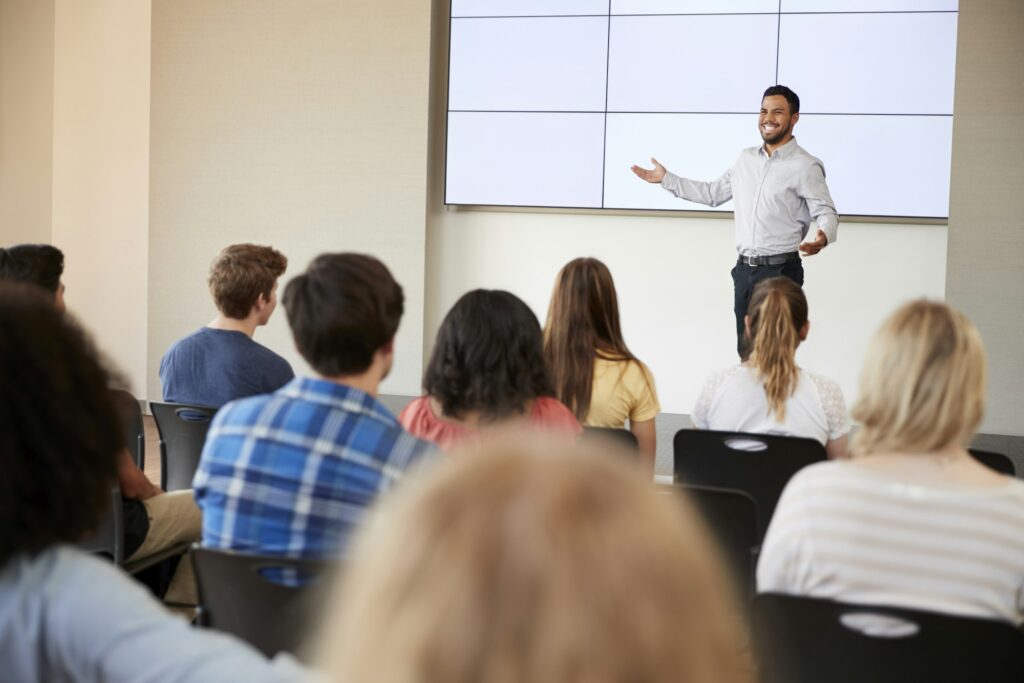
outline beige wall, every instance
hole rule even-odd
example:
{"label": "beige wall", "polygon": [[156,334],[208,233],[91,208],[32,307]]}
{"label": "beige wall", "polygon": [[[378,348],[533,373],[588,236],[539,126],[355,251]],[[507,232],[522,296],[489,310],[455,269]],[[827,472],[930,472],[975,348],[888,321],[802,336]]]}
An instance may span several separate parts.
{"label": "beige wall", "polygon": [[0,0],[0,246],[27,242],[50,243],[51,231],[54,55],[54,0]]}
{"label": "beige wall", "polygon": [[[305,0],[154,0],[153,7],[152,141],[150,238],[149,345],[150,398],[159,396],[158,361],[169,344],[209,321],[215,314],[204,282],[210,261],[224,245],[242,241],[272,244],[291,259],[285,282],[319,252],[348,250],[373,253],[383,259],[406,291],[406,312],[398,335],[395,368],[382,390],[392,393],[416,393],[420,380],[422,348],[429,29],[429,3],[416,0],[390,2]],[[283,354],[299,372],[305,368],[292,345],[281,309],[256,339]]]}
{"label": "beige wall", "polygon": [[989,355],[988,415],[982,431],[1024,436],[1024,277],[1021,263],[1024,256],[1024,56],[1024,3],[1019,0],[973,0],[960,3],[958,43],[947,279],[948,301],[963,310],[980,329]]}
{"label": "beige wall", "polygon": [[136,0],[57,0],[55,7],[53,103],[53,242],[66,253],[67,304],[96,336],[99,344],[127,375],[137,396],[146,395],[148,162],[149,145],[150,3]]}

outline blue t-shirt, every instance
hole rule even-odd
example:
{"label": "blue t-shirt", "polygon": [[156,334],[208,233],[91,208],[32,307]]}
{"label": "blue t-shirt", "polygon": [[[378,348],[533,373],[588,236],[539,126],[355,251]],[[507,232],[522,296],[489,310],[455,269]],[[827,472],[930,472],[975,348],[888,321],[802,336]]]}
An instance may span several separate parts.
{"label": "blue t-shirt", "polygon": [[275,391],[294,378],[294,372],[286,360],[241,332],[214,329],[205,327],[172,345],[161,361],[159,373],[165,402],[220,407],[229,401]]}

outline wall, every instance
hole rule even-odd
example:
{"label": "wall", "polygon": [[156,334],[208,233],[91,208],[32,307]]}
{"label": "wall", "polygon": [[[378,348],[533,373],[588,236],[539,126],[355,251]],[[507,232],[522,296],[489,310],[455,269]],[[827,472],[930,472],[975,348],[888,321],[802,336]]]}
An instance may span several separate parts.
{"label": "wall", "polygon": [[54,26],[52,239],[66,254],[67,304],[96,336],[100,345],[127,375],[137,396],[146,396],[148,163],[149,143],[150,4],[136,0],[56,0]]}
{"label": "wall", "polygon": [[[419,385],[422,353],[429,33],[429,3],[404,0],[383,5],[372,0],[332,1],[252,0],[154,0],[153,7],[152,143],[150,236],[149,359],[151,399],[159,396],[157,370],[160,357],[171,343],[209,321],[215,314],[205,283],[209,263],[223,246],[241,240],[274,245],[290,258],[286,280],[322,251],[364,251],[382,257],[406,291],[406,312],[397,338],[396,363],[384,391],[415,394]],[[298,372],[306,368],[291,343],[282,309],[255,338],[286,356]]]}
{"label": "wall", "polygon": [[0,246],[27,242],[48,243],[51,239],[54,57],[54,0],[0,0]]}
{"label": "wall", "polygon": [[1024,390],[1024,277],[1020,266],[1024,240],[1024,83],[1024,4],[1018,0],[974,0],[960,3],[949,234],[949,258],[947,268],[947,297],[976,323],[985,341],[989,362],[988,413],[982,431],[1024,436],[1024,410],[1020,408]]}

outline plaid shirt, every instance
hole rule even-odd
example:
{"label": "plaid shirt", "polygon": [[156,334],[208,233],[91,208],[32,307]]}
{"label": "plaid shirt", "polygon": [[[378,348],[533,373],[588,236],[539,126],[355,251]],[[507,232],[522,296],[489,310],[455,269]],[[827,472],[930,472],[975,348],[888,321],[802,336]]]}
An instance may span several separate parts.
{"label": "plaid shirt", "polygon": [[348,538],[378,494],[392,487],[432,446],[404,431],[390,412],[374,398],[358,389],[319,379],[296,378],[276,392],[230,402],[218,412],[210,428],[193,486],[197,503],[203,512],[203,546],[288,557],[331,557],[343,550]]}

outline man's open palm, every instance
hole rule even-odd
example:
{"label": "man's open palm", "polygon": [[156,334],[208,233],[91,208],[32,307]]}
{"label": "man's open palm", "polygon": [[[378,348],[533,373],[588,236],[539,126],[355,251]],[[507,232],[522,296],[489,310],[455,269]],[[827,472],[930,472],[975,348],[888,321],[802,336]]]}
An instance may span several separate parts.
{"label": "man's open palm", "polygon": [[632,165],[631,169],[638,177],[650,183],[660,183],[665,176],[667,170],[655,159],[651,157],[651,161],[654,165],[654,169],[646,169],[636,165]]}

